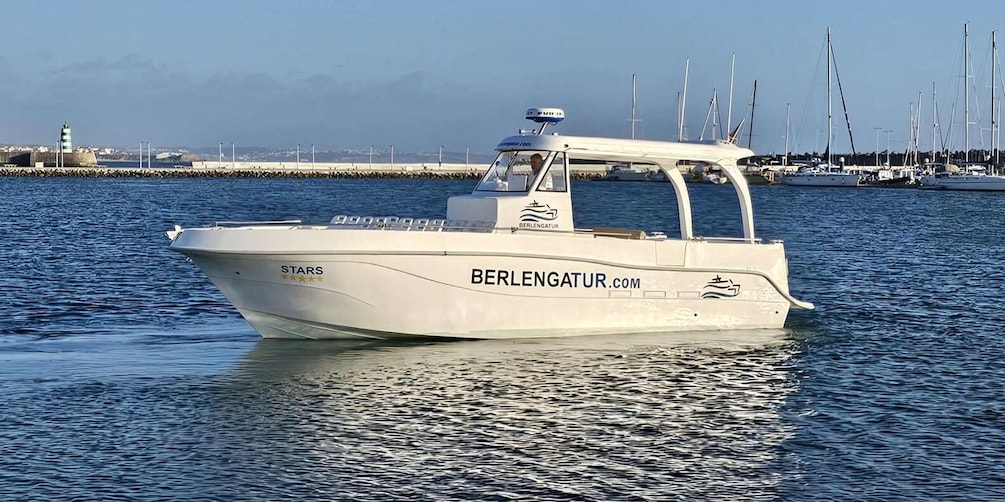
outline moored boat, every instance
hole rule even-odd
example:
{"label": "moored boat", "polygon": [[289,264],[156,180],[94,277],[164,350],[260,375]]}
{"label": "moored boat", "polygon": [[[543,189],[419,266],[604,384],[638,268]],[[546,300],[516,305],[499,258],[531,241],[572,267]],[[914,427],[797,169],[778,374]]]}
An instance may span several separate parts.
{"label": "moored boat", "polygon": [[[961,166],[957,166],[938,163],[927,165],[926,174],[921,180],[921,188],[928,189],[974,191],[1005,191],[1005,177],[999,172],[990,173],[987,166],[969,161],[970,150],[969,137],[969,128],[971,123],[969,117],[969,85],[965,85],[964,110],[964,162]],[[995,32],[992,32],[991,45],[991,99],[992,137],[996,134],[995,117],[997,117],[995,102],[996,88],[995,84],[997,53],[995,38]],[[969,54],[968,24],[964,23],[964,53]],[[969,58],[964,58],[964,74],[969,79],[970,71]],[[996,170],[1000,165],[997,158],[997,148],[995,148],[992,164]]]}
{"label": "moored boat", "polygon": [[803,167],[793,173],[784,173],[780,177],[783,184],[799,186],[834,187],[854,187],[859,186],[861,179],[860,174],[844,170],[841,166],[822,163]]}
{"label": "moored boat", "polygon": [[[831,90],[831,75],[833,67],[833,54],[830,31],[828,26],[826,41],[827,71],[827,142],[825,160],[801,167],[794,173],[784,172],[781,178],[784,185],[827,187],[858,187],[862,179],[859,174],[846,169],[843,165],[843,158],[840,166],[833,164],[831,160],[831,141],[833,137]],[[849,123],[849,137],[851,136]],[[854,152],[854,145],[852,141],[852,148]]]}
{"label": "moored boat", "polygon": [[653,177],[654,172],[646,166],[618,165],[613,165],[603,176],[593,179],[596,181],[666,181],[664,180],[654,180]]}
{"label": "moored boat", "polygon": [[989,174],[986,166],[975,164],[962,165],[958,173],[945,169],[922,176],[920,188],[929,189],[973,191],[1005,191],[1005,176]]}
{"label": "moored boat", "polygon": [[[736,161],[754,153],[723,141],[681,143],[543,134],[546,128],[565,117],[560,109],[529,109],[527,117],[540,125],[536,133],[507,137],[497,145],[498,155],[472,193],[449,198],[445,219],[337,216],[323,226],[294,222],[269,222],[168,230],[170,249],[185,254],[200,268],[257,331],[266,338],[516,338],[655,331],[782,327],[790,308],[812,309],[814,305],[797,300],[789,293],[787,265],[783,243],[755,238],[751,196]],[[605,228],[582,229],[574,227],[569,170],[570,159],[653,163],[667,178],[675,191],[680,235],[675,237],[639,229]],[[743,237],[700,237],[695,235],[688,189],[676,165],[681,158],[716,163],[738,194]]]}

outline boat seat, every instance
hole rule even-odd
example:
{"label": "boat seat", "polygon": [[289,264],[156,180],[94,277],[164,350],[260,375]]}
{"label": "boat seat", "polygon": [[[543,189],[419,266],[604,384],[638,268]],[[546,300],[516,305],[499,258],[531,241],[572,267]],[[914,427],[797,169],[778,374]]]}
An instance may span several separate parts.
{"label": "boat seat", "polygon": [[333,225],[340,225],[345,224],[346,221],[348,217],[347,215],[337,215],[331,220],[330,224]]}
{"label": "boat seat", "polygon": [[594,236],[601,237],[611,237],[629,239],[646,239],[646,234],[644,231],[611,227],[594,227],[593,232]]}

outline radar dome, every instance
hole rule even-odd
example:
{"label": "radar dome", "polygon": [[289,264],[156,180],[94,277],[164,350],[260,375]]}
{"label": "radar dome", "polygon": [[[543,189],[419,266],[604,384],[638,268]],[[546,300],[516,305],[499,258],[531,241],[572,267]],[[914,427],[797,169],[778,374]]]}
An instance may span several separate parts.
{"label": "radar dome", "polygon": [[537,123],[541,123],[556,124],[565,118],[564,110],[557,108],[529,108],[526,113],[526,119],[531,120]]}

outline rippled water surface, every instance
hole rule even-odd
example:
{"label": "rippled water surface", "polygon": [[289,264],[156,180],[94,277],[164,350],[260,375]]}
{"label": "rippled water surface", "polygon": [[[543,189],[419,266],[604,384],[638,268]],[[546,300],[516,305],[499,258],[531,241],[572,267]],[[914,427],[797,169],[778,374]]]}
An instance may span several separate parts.
{"label": "rippled water surface", "polygon": [[[185,257],[168,251],[164,230],[216,221],[297,218],[320,224],[335,214],[443,216],[447,196],[471,190],[472,180],[0,179],[0,245],[7,268],[0,276],[0,499],[633,500],[1002,499],[1005,495],[1005,343],[1003,194],[903,190],[752,187],[759,235],[786,240],[792,293],[819,306],[815,312],[793,312],[784,330],[657,334],[529,340],[406,344],[262,341]],[[676,231],[675,203],[668,185],[582,182],[574,184],[577,226],[605,225]],[[693,185],[697,233],[740,235],[736,199],[729,186]]]}

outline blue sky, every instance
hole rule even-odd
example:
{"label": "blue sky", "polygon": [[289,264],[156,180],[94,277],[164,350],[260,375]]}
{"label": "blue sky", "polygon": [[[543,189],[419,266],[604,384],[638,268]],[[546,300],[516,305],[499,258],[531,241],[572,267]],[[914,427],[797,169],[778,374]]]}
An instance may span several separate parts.
{"label": "blue sky", "polygon": [[[984,101],[971,105],[972,121],[983,121],[971,130],[971,146],[979,146],[980,127],[989,128],[990,32],[1005,21],[1005,2],[972,0],[963,7],[944,2],[848,1],[573,1],[342,1],[90,0],[86,2],[0,0],[4,20],[0,50],[0,143],[54,144],[63,121],[71,123],[76,144],[132,146],[147,140],[155,146],[212,146],[218,143],[276,147],[316,144],[319,149],[394,147],[403,151],[490,151],[498,139],[526,126],[522,113],[530,106],[564,107],[568,118],[557,130],[567,134],[630,136],[631,73],[637,73],[639,138],[670,139],[676,136],[676,102],[683,85],[685,59],[690,59],[687,105],[687,136],[698,137],[714,87],[718,93],[722,122],[726,122],[731,54],[735,54],[733,125],[748,111],[753,80],[758,80],[753,147],[759,154],[783,150],[786,103],[792,103],[790,143],[794,151],[822,150],[826,140],[824,38],[829,25],[858,151],[871,151],[889,141],[897,151],[908,142],[912,105],[922,91],[922,149],[932,146],[932,83],[936,82],[942,127],[947,129],[953,101],[958,101],[957,122],[962,121],[961,63],[963,22],[969,22],[975,88]],[[835,150],[849,150],[835,85]]]}

